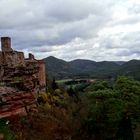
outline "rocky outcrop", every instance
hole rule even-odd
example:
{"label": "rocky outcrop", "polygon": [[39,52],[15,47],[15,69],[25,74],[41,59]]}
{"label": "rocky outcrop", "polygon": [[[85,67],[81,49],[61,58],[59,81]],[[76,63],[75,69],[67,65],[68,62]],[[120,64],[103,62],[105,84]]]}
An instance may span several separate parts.
{"label": "rocky outcrop", "polygon": [[7,117],[14,115],[18,115],[17,114],[22,115],[26,115],[29,113],[27,112],[32,112],[37,111],[36,108],[36,102],[34,93],[32,92],[18,91],[17,89],[9,87],[0,87],[0,118]]}

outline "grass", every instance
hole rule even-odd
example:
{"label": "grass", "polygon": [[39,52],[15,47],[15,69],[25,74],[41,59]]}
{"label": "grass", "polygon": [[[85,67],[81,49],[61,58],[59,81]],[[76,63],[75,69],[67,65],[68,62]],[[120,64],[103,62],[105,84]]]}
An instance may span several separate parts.
{"label": "grass", "polygon": [[63,83],[73,80],[71,79],[65,79],[61,80],[58,80],[56,81],[59,85],[59,83]]}

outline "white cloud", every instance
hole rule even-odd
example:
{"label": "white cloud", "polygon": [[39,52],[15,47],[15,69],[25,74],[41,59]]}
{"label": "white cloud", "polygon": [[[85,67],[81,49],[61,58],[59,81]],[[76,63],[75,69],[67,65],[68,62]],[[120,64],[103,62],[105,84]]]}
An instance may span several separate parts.
{"label": "white cloud", "polygon": [[24,51],[25,53],[30,52],[34,53],[37,58],[42,58],[51,55],[67,60],[79,58],[91,59],[99,61],[104,60],[122,60],[139,59],[140,49],[140,40],[139,42],[140,34],[140,0],[98,0],[99,1],[93,0],[54,0],[56,1],[48,0],[0,0],[0,36],[11,36],[13,43],[13,48]]}

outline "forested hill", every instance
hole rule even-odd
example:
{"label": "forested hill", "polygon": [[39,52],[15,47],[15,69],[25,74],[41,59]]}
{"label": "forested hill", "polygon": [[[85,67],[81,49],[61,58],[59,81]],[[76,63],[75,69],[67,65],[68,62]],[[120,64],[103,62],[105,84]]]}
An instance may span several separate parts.
{"label": "forested hill", "polygon": [[135,76],[133,77],[140,80],[140,60],[132,60],[127,62],[121,61],[106,61],[98,62],[90,60],[78,59],[68,62],[54,57],[52,56],[45,58],[47,75],[51,78],[55,77],[56,79],[75,78],[85,78],[83,77],[90,78],[102,78],[117,77],[115,76],[120,75]]}

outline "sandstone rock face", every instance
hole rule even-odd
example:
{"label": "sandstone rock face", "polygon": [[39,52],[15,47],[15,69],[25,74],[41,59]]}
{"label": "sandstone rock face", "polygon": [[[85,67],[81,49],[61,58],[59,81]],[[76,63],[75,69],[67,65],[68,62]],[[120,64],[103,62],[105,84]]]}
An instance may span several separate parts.
{"label": "sandstone rock face", "polygon": [[1,44],[2,50],[0,53],[0,118],[18,114],[22,115],[26,115],[27,113],[35,110],[36,103],[35,102],[35,94],[39,92],[44,92],[45,90],[46,83],[45,72],[45,63],[41,60],[37,60],[35,59],[33,54],[29,54],[29,58],[25,59],[24,57],[24,53],[22,52],[14,51],[11,47],[11,39],[8,37],[2,37],[1,40]]}
{"label": "sandstone rock face", "polygon": [[0,87],[0,118],[7,117],[14,115],[18,115],[16,114],[23,115],[27,115],[28,112],[32,112],[36,111],[36,109],[35,98],[34,93],[31,92],[19,91],[17,89],[9,87]]}

